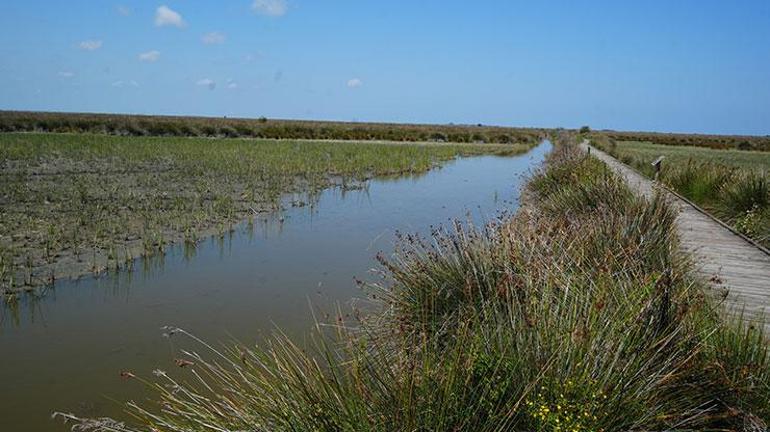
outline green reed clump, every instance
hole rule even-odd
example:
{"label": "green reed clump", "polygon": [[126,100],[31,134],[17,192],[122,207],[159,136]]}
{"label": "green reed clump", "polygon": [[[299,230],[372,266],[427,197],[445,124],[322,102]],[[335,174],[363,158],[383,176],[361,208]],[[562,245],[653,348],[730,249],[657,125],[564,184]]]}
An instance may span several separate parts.
{"label": "green reed clump", "polygon": [[754,209],[764,210],[770,207],[770,179],[765,175],[759,173],[747,172],[740,175],[723,190],[723,203],[724,207],[736,213],[748,212]]}
{"label": "green reed clump", "polygon": [[731,222],[737,230],[765,245],[770,247],[770,179],[766,173],[746,172],[737,175],[733,182],[722,189],[722,199],[718,202],[717,213]]}
{"label": "green reed clump", "polygon": [[770,179],[766,173],[748,170],[741,170],[714,163],[701,163],[690,160],[684,167],[667,169],[662,180],[679,193],[711,212],[716,216],[729,223],[740,232],[765,245],[770,245]]}
{"label": "green reed clump", "polygon": [[735,322],[730,322],[716,333],[706,345],[704,355],[706,359],[704,371],[709,374],[711,385],[706,389],[716,399],[721,399],[735,410],[752,414],[744,420],[756,422],[759,418],[765,425],[770,417],[770,362],[767,337],[760,322],[744,326],[737,321],[743,321],[739,316]]}
{"label": "green reed clump", "polygon": [[[532,431],[735,430],[751,424],[761,428],[768,419],[770,362],[767,343],[759,331],[721,320],[698,282],[691,277],[686,257],[678,252],[672,208],[660,197],[648,200],[630,196],[613,178],[565,143],[560,146],[546,169],[533,177],[529,210],[479,228],[459,223],[435,231],[427,240],[404,235],[393,258],[382,258],[388,283],[369,286],[376,310],[350,323],[340,318],[334,324],[318,325],[308,346],[298,345],[279,333],[262,348],[235,347],[223,353],[180,329],[170,329],[168,334],[193,338],[205,352],[185,351],[184,369],[171,373],[156,370],[156,378],[144,382],[158,394],[159,405],[130,402],[127,409],[135,417],[131,426],[106,419],[85,420],[72,415],[58,414],[87,430],[140,431],[268,430],[273,431],[429,431]],[[579,209],[572,194],[594,197]]]}
{"label": "green reed clump", "polygon": [[620,178],[611,173],[603,163],[574,155],[565,155],[557,154],[552,157],[553,167],[530,181],[530,188],[540,196],[539,209],[554,214],[591,211],[601,207],[613,207],[622,208],[632,201],[633,195]]}
{"label": "green reed clump", "polygon": [[689,159],[684,166],[679,166],[667,168],[663,176],[662,180],[677,191],[691,200],[698,203],[712,203],[719,199],[720,192],[725,185],[732,182],[735,174],[733,170],[723,165],[716,164],[705,162],[697,162]]}

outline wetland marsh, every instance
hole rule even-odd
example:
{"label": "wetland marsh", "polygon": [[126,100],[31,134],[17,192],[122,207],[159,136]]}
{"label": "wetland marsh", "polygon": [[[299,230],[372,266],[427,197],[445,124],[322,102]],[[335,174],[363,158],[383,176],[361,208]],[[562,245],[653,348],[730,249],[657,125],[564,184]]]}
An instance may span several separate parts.
{"label": "wetland marsh", "polygon": [[[301,340],[313,323],[313,312],[323,321],[340,306],[352,314],[351,298],[366,298],[353,279],[378,280],[369,270],[378,266],[375,257],[380,250],[386,257],[392,252],[397,231],[429,235],[432,229],[453,219],[491,220],[501,211],[515,211],[523,176],[539,165],[551,147],[547,142],[522,155],[506,157],[478,156],[446,162],[440,168],[370,180],[354,189],[337,186],[319,192],[312,206],[290,207],[280,212],[264,212],[252,221],[233,225],[235,231],[202,240],[191,256],[179,242],[164,258],[137,262],[132,271],[111,272],[77,281],[60,281],[39,300],[24,296],[2,311],[0,341],[6,362],[15,366],[0,371],[0,380],[15,392],[3,392],[0,414],[4,424],[14,424],[18,430],[68,430],[61,422],[49,420],[51,411],[64,411],[86,416],[122,416],[122,405],[114,400],[143,400],[148,389],[138,382],[121,378],[121,371],[149,377],[154,369],[174,369],[178,341],[162,337],[161,325],[178,325],[208,340],[226,342],[235,339],[252,346],[278,328]],[[371,148],[367,145],[348,144],[342,148]],[[456,154],[456,147],[442,147],[448,154]],[[398,146],[401,151],[417,152],[422,150]]]}
{"label": "wetland marsh", "polygon": [[[162,253],[169,244],[182,242],[191,247],[208,235],[226,233],[239,221],[285,206],[305,206],[322,190],[334,185],[347,189],[356,188],[372,177],[420,174],[456,157],[486,154],[516,154],[530,149],[530,144],[465,144],[258,140],[163,137],[122,137],[102,135],[34,134],[0,134],[0,252],[0,292],[8,301],[14,301],[18,292],[51,284],[57,280],[131,267],[135,258]],[[300,197],[287,202],[281,202],[288,194]]]}

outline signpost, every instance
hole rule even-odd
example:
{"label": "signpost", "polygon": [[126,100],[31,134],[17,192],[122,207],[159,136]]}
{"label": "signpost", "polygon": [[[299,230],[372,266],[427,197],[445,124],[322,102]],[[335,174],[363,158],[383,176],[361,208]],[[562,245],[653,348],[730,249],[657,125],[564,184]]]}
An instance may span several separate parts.
{"label": "signpost", "polygon": [[658,181],[662,163],[665,157],[664,156],[660,156],[654,161],[650,164],[654,167],[655,171],[655,180]]}

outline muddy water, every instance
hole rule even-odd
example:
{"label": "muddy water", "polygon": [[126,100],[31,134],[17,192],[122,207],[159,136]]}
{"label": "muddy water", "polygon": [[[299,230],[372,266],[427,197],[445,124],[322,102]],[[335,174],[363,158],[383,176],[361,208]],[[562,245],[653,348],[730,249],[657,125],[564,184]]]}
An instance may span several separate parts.
{"label": "muddy water", "polygon": [[543,160],[551,145],[547,141],[526,154],[513,157],[478,157],[458,160],[418,177],[370,181],[366,190],[348,191],[326,190],[312,208],[306,206],[256,220],[253,226],[241,225],[232,236],[204,241],[193,254],[173,247],[160,263],[137,264],[133,272],[71,282],[61,282],[39,302],[22,302],[17,309],[0,311],[0,431],[61,431],[69,429],[49,416],[54,411],[72,412],[84,416],[120,416],[123,408],[117,401],[131,399],[142,400],[147,394],[137,381],[121,379],[121,370],[149,377],[154,369],[173,369],[178,340],[162,337],[162,325],[179,326],[209,341],[257,343],[277,327],[299,338],[312,326],[311,308],[321,314],[362,295],[352,278],[370,279],[376,253],[393,251],[394,231],[427,233],[431,227],[470,215],[477,223],[495,216],[499,211],[516,209],[522,177]]}

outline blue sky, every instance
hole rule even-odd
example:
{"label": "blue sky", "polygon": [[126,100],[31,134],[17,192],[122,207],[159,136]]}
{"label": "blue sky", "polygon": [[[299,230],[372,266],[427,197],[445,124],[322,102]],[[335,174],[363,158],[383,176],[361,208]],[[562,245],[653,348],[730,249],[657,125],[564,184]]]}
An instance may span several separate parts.
{"label": "blue sky", "polygon": [[233,0],[229,1],[2,1],[0,13],[0,109],[136,113],[438,123],[480,123],[518,126],[575,127],[586,124],[596,128],[770,135],[770,1],[502,1]]}

